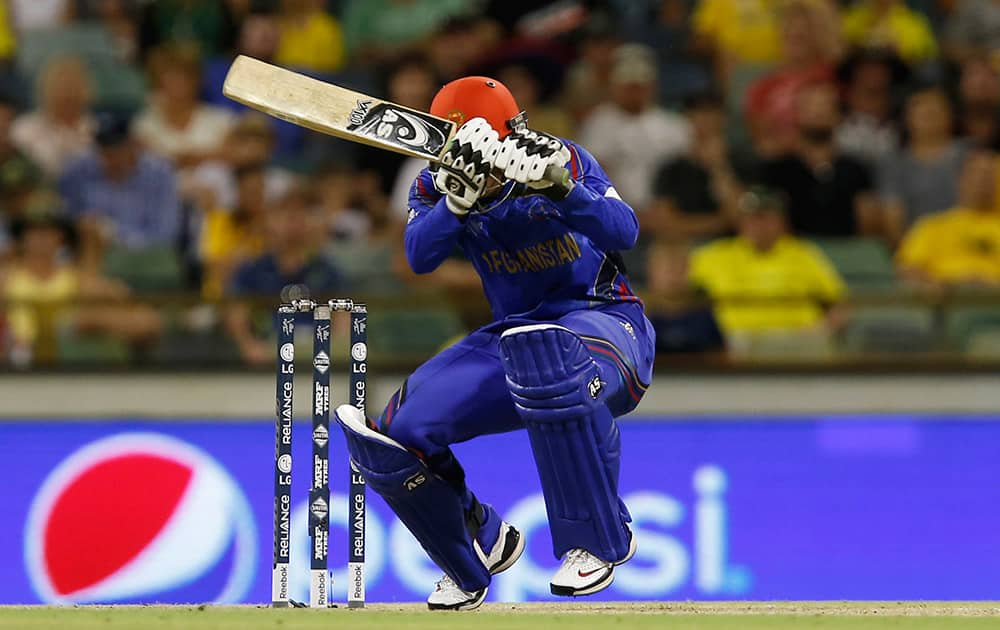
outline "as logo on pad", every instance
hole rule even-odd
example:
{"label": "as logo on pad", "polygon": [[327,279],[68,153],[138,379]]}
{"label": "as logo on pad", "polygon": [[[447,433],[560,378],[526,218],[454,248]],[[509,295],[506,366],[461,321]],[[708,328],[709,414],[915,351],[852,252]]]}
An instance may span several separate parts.
{"label": "as logo on pad", "polygon": [[421,485],[426,481],[426,476],[421,472],[419,472],[406,479],[404,483],[404,487],[409,491],[413,491]]}
{"label": "as logo on pad", "polygon": [[603,388],[603,384],[600,379],[599,376],[595,376],[588,384],[588,388],[590,395],[592,399],[597,399],[599,395]]}

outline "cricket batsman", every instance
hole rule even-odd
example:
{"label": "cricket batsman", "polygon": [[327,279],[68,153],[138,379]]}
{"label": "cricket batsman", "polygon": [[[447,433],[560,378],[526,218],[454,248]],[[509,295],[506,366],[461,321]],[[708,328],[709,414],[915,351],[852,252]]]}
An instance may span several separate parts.
{"label": "cricket batsman", "polygon": [[[619,252],[633,247],[638,235],[637,215],[621,199],[596,160],[577,144],[527,129],[526,119],[508,89],[495,79],[470,75],[445,85],[433,100],[430,112],[461,125],[441,162],[421,172],[412,186],[405,244],[409,264],[416,273],[432,273],[458,246],[477,269],[495,320],[430,359],[404,381],[377,420],[367,420],[359,410],[346,404],[335,411],[353,460],[371,488],[381,495],[445,574],[427,600],[431,609],[470,610],[483,603],[492,576],[512,566],[525,549],[522,534],[466,486],[464,471],[448,446],[483,435],[526,429],[541,482],[555,555],[562,563],[550,582],[553,595],[576,596],[598,592],[612,583],[614,567],[630,559],[635,551],[629,512],[618,494],[620,440],[615,418],[634,410],[651,380],[655,336],[639,299],[632,293]],[[546,181],[551,166],[564,167],[570,174],[569,183]],[[496,475],[503,477],[504,453],[496,453]]]}

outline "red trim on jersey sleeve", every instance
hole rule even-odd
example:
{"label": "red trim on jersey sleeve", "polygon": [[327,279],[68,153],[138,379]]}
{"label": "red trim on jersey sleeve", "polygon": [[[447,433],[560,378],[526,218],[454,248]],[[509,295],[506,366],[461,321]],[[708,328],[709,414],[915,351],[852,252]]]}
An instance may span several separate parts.
{"label": "red trim on jersey sleeve", "polygon": [[415,185],[417,189],[417,195],[428,205],[434,205],[435,202],[428,193],[422,180],[422,177],[418,175],[415,181]]}
{"label": "red trim on jersey sleeve", "polygon": [[631,291],[623,278],[619,283],[617,287],[620,299],[625,302],[637,302],[641,300]]}
{"label": "red trim on jersey sleeve", "polygon": [[571,155],[570,164],[571,176],[574,181],[582,181],[582,164],[580,161],[579,155],[576,149],[571,145],[567,145]]}

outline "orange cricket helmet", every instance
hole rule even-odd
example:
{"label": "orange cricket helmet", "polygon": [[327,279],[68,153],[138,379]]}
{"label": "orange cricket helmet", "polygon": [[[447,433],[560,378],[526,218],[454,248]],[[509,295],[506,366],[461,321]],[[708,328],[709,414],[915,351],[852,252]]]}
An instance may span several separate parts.
{"label": "orange cricket helmet", "polygon": [[498,134],[502,138],[525,123],[523,113],[510,91],[499,81],[485,76],[468,76],[450,82],[441,88],[434,97],[430,109],[430,114],[453,121],[459,126],[470,119],[478,117],[484,118]]}

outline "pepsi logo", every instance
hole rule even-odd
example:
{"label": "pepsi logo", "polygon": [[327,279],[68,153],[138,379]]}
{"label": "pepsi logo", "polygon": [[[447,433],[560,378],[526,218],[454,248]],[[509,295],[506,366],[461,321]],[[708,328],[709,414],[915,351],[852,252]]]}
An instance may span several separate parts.
{"label": "pepsi logo", "polygon": [[161,600],[235,602],[243,600],[253,580],[258,550],[256,530],[246,496],[228,472],[208,454],[176,438],[154,433],[124,433],[93,442],[68,456],[46,478],[32,501],[25,529],[26,567],[34,590],[42,601],[54,603],[137,602]]}

